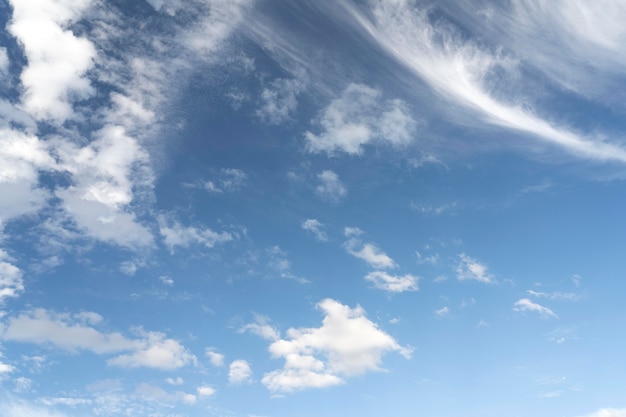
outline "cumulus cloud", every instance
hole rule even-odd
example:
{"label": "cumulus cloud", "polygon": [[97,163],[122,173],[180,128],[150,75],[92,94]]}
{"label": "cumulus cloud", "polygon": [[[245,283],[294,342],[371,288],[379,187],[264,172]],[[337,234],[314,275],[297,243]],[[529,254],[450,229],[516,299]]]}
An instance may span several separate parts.
{"label": "cumulus cloud", "polygon": [[310,232],[314,235],[317,240],[322,241],[327,241],[328,237],[326,233],[323,229],[324,225],[316,219],[307,219],[301,225],[302,229],[306,230]]}
{"label": "cumulus cloud", "polygon": [[215,389],[209,386],[199,386],[201,387],[197,387],[198,396],[199,395],[202,397],[208,397],[214,395],[216,391]]}
{"label": "cumulus cloud", "polygon": [[224,365],[224,355],[218,352],[217,352],[212,348],[207,348],[205,352],[206,355],[213,366],[219,367]]}
{"label": "cumulus cloud", "polygon": [[[515,102],[515,97],[505,100],[493,94],[494,74],[511,74],[515,67],[514,59],[499,52],[492,52],[459,35],[450,25],[432,23],[428,11],[407,0],[395,0],[387,2],[376,2],[367,14],[352,5],[345,6],[360,28],[401,64],[430,86],[436,94],[467,109],[480,117],[483,121],[492,125],[516,131],[562,148],[572,154],[594,160],[626,162],[626,150],[620,146],[595,137],[588,137],[546,120],[524,106]],[[369,134],[362,125],[354,125],[350,130],[351,136],[345,136],[352,149]],[[520,27],[520,23],[510,23],[505,28]],[[533,21],[537,18],[534,13],[529,15]],[[533,37],[537,31],[530,31]]]}
{"label": "cumulus cloud", "polygon": [[159,219],[160,233],[163,238],[165,244],[168,248],[170,253],[174,253],[176,247],[181,247],[186,248],[193,244],[201,244],[210,249],[217,244],[227,242],[233,240],[233,235],[227,232],[223,232],[219,233],[214,231],[209,228],[199,228],[192,226],[184,226],[176,220],[171,220],[162,215]]}
{"label": "cumulus cloud", "polygon": [[128,353],[110,359],[106,362],[111,365],[130,367],[146,367],[167,370],[172,370],[196,362],[195,357],[177,341],[166,337],[162,332],[147,332],[141,329],[136,329],[137,338],[129,338],[117,332],[111,333],[104,332],[86,324],[93,324],[100,323],[101,317],[95,313],[85,312],[76,314],[56,313],[41,309],[36,309],[8,319],[4,327],[0,329],[0,339],[18,342],[52,346],[69,351],[89,351],[99,354],[113,354],[127,351]]}
{"label": "cumulus cloud", "polygon": [[365,275],[365,280],[373,283],[375,287],[390,292],[396,292],[396,293],[408,291],[418,291],[418,277],[410,274],[399,276],[391,275],[383,271],[375,271]]}
{"label": "cumulus cloud", "polygon": [[9,31],[15,36],[23,47],[28,64],[21,74],[21,80],[25,90],[22,101],[25,108],[38,119],[62,122],[73,115],[71,104],[72,98],[85,98],[92,94],[94,90],[85,74],[93,65],[97,50],[89,40],[75,35],[68,27],[70,23],[79,19],[84,11],[90,6],[91,0],[64,1],[42,0],[10,0],[13,10],[12,20],[8,26]]}
{"label": "cumulus cloud", "polygon": [[489,273],[486,265],[471,257],[463,253],[464,254],[459,255],[459,262],[456,268],[457,279],[461,281],[468,280],[474,280],[480,282],[489,284],[495,282],[495,278]]}
{"label": "cumulus cloud", "polygon": [[316,188],[316,193],[322,198],[328,201],[335,203],[339,201],[347,195],[347,189],[336,173],[330,170],[324,170],[317,175],[319,183]]}
{"label": "cumulus cloud", "polygon": [[402,347],[389,335],[378,328],[378,326],[367,318],[362,307],[351,308],[331,299],[325,299],[318,304],[318,308],[325,314],[321,327],[315,328],[292,328],[287,331],[287,338],[274,341],[268,348],[272,356],[285,359],[283,368],[265,374],[261,382],[272,392],[289,392],[302,389],[326,387],[343,383],[347,377],[362,374],[366,372],[380,370],[381,357],[388,352],[398,352],[408,358],[411,350]]}
{"label": "cumulus cloud", "polygon": [[340,97],[334,100],[330,104],[322,113],[319,120],[322,130],[318,135],[309,131],[305,133],[305,137],[307,148],[310,152],[317,153],[324,152],[330,155],[334,155],[339,151],[351,154],[362,154],[364,145],[373,142],[389,143],[393,146],[406,145],[412,141],[416,123],[410,113],[406,103],[398,99],[383,101],[381,92],[362,84],[350,84],[342,93]]}
{"label": "cumulus cloud", "polygon": [[278,340],[280,337],[280,331],[273,326],[269,324],[269,320],[267,317],[256,314],[254,322],[245,325],[239,329],[239,333],[250,332],[267,340],[272,341]]}
{"label": "cumulus cloud", "polygon": [[228,379],[231,384],[240,384],[252,381],[251,380],[252,370],[249,363],[244,360],[240,359],[232,362],[229,367]]}
{"label": "cumulus cloud", "polygon": [[138,332],[142,338],[136,346],[134,351],[130,353],[120,355],[107,361],[109,365],[134,368],[141,367],[145,367],[166,370],[174,370],[196,362],[196,358],[179,342],[173,339],[167,338],[165,334],[158,332],[146,332],[142,330]]}
{"label": "cumulus cloud", "polygon": [[529,299],[525,298],[517,301],[514,305],[513,310],[519,312],[535,312],[544,318],[558,318],[556,314],[550,309],[546,307],[533,302]]}

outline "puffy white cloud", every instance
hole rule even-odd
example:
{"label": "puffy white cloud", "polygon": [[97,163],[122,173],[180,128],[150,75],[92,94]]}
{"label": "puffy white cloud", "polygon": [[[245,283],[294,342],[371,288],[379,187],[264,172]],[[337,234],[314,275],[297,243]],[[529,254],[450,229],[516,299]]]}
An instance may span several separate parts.
{"label": "puffy white cloud", "polygon": [[495,282],[493,275],[489,274],[487,266],[473,258],[470,257],[464,253],[459,255],[459,262],[456,268],[457,277],[459,281],[470,280],[474,280],[480,282],[489,284]]}
{"label": "puffy white cloud", "polygon": [[4,329],[0,335],[2,339],[7,340],[40,344],[50,344],[62,349],[71,351],[76,350],[88,350],[101,354],[122,351],[136,348],[136,342],[118,333],[103,333],[92,327],[82,325],[80,321],[68,314],[57,314],[41,309],[35,309],[25,314],[9,318]]}
{"label": "puffy white cloud", "polygon": [[539,314],[544,318],[550,318],[548,317],[558,318],[556,314],[550,309],[546,307],[533,302],[526,298],[517,301],[514,305],[513,310],[519,312],[525,312],[529,311],[531,312],[535,312]]}
{"label": "puffy white cloud", "polygon": [[315,328],[292,328],[288,330],[286,339],[275,340],[268,349],[274,357],[282,357],[285,361],[283,368],[265,374],[261,382],[273,392],[288,392],[301,389],[326,387],[343,383],[345,378],[371,371],[380,370],[380,363],[383,355],[388,352],[397,351],[406,357],[410,357],[410,350],[402,347],[390,336],[381,330],[365,316],[365,312],[361,307],[351,308],[331,299],[324,299],[317,306],[325,315],[321,327]]}
{"label": "puffy white cloud", "polygon": [[[432,23],[427,9],[420,9],[416,3],[406,0],[395,0],[384,2],[375,2],[371,10],[366,13],[351,5],[346,6],[354,21],[390,55],[421,79],[428,83],[436,94],[467,109],[474,115],[479,115],[483,121],[492,125],[509,129],[560,147],[572,154],[588,159],[626,162],[626,150],[619,145],[610,143],[596,137],[587,137],[543,119],[525,106],[518,104],[515,97],[510,94],[509,100],[500,98],[508,92],[495,89],[492,74],[505,74],[510,77],[515,71],[515,63],[511,58],[501,53],[493,53],[460,35],[449,25]],[[344,135],[344,146],[356,150],[360,141],[367,140],[369,133],[364,125],[348,125],[350,135]],[[540,1],[533,5],[541,13],[529,12],[527,21],[534,21],[548,10],[547,1]],[[518,22],[508,22],[503,32],[508,32],[510,28],[524,26]],[[622,36],[620,30],[609,36],[600,37],[614,40]],[[579,9],[575,20],[584,21],[585,12]],[[610,19],[609,27],[617,28],[621,21]],[[589,14],[600,22],[607,10],[599,14]],[[475,125],[475,117],[469,116],[465,122]],[[450,116],[459,121],[458,107],[454,107],[456,113]],[[539,31],[532,29],[528,32],[534,39]],[[552,54],[545,54],[546,60],[552,60]],[[572,11],[579,6],[564,6]],[[601,10],[605,6],[599,6],[592,9]],[[621,16],[624,12],[614,7]],[[473,10],[465,16],[477,13]],[[559,4],[571,3],[560,0]]]}
{"label": "puffy white cloud", "polygon": [[228,379],[231,384],[240,384],[251,381],[252,370],[249,363],[244,360],[240,359],[232,362],[229,367]]}
{"label": "puffy white cloud", "polygon": [[319,183],[316,188],[316,193],[322,198],[331,202],[337,202],[347,195],[347,189],[336,173],[330,170],[324,170],[317,175]]}
{"label": "puffy white cloud", "polygon": [[6,374],[10,373],[14,371],[14,367],[1,361],[0,362],[0,381],[5,373]]}
{"label": "puffy white cloud", "polygon": [[328,237],[326,233],[323,229],[324,225],[316,219],[307,219],[301,225],[302,229],[306,230],[310,232],[315,236],[317,240],[322,241],[327,241]]}
{"label": "puffy white cloud", "polygon": [[272,341],[278,340],[280,337],[280,333],[278,329],[269,324],[269,318],[257,314],[255,317],[255,322],[247,324],[240,328],[239,331],[241,333],[246,332],[250,332],[267,340]]}
{"label": "puffy white cloud", "polygon": [[70,103],[73,99],[87,97],[93,93],[93,89],[85,74],[93,65],[96,54],[95,47],[89,40],[75,36],[73,32],[66,28],[68,24],[80,18],[82,14],[91,4],[91,0],[11,0],[13,11],[12,19],[7,29],[15,36],[23,47],[28,63],[21,75],[21,80],[24,87],[23,105],[35,118],[62,122],[74,114]]}
{"label": "puffy white cloud", "polygon": [[57,189],[55,194],[61,201],[61,205],[82,232],[96,239],[132,248],[149,247],[153,242],[153,236],[147,228],[138,223],[134,213],[127,211],[130,204],[135,197],[135,189],[149,187],[153,179],[152,173],[148,166],[148,156],[136,139],[128,135],[125,128],[118,126],[106,126],[95,134],[96,139],[87,146],[79,147],[67,141],[56,141],[55,152],[59,158],[58,168],[70,174],[73,182],[71,186]]}
{"label": "puffy white cloud", "polygon": [[10,297],[13,298],[18,296],[24,289],[23,279],[21,270],[10,262],[11,259],[6,252],[0,249],[0,304],[4,302],[5,299]]}
{"label": "puffy white cloud", "polygon": [[183,384],[184,382],[183,378],[179,377],[173,378],[169,377],[165,380],[168,384],[178,386]]}
{"label": "puffy white cloud", "polygon": [[339,151],[351,154],[362,154],[363,146],[373,141],[387,142],[394,146],[405,145],[412,141],[416,124],[410,113],[407,105],[400,99],[381,101],[381,92],[361,84],[350,84],[342,93],[340,97],[332,101],[330,105],[323,111],[320,117],[322,132],[317,135],[311,132],[305,132],[305,138],[308,150],[315,153],[324,152],[332,155]]}
{"label": "puffy white cloud", "polygon": [[146,367],[167,370],[174,370],[196,362],[195,356],[188,351],[184,346],[177,341],[173,339],[166,338],[165,334],[158,332],[149,332],[139,331],[142,337],[134,351],[128,354],[123,354],[107,361],[107,364],[124,367]]}
{"label": "puffy white cloud", "polygon": [[418,284],[418,277],[410,274],[399,276],[391,275],[383,271],[375,271],[365,275],[365,280],[372,282],[375,287],[390,292],[395,292],[416,291],[419,289]]}
{"label": "puffy white cloud", "polygon": [[197,387],[197,391],[200,396],[203,397],[208,397],[214,395],[216,391],[215,389],[209,386],[199,386],[201,387]]}
{"label": "puffy white cloud", "polygon": [[207,348],[205,352],[206,355],[213,366],[215,366],[219,367],[224,365],[224,355],[215,351],[213,348]]}
{"label": "puffy white cloud", "polygon": [[173,370],[192,363],[196,363],[196,358],[183,346],[177,341],[166,337],[162,332],[147,332],[141,329],[135,329],[139,338],[129,338],[117,332],[105,333],[84,323],[98,324],[103,320],[97,313],[83,312],[72,315],[67,313],[59,314],[40,309],[36,309],[26,313],[8,319],[4,327],[0,329],[0,339],[26,343],[33,343],[43,345],[50,345],[69,351],[85,350],[100,354],[108,354],[124,352],[130,352],[110,359],[106,362],[111,365],[130,367],[147,367],[166,370]]}
{"label": "puffy white cloud", "polygon": [[203,229],[190,226],[184,226],[176,220],[169,220],[164,216],[159,217],[160,232],[165,244],[172,254],[177,246],[186,248],[193,244],[201,244],[210,249],[217,244],[227,242],[233,240],[233,236],[227,232],[218,233],[208,228]]}

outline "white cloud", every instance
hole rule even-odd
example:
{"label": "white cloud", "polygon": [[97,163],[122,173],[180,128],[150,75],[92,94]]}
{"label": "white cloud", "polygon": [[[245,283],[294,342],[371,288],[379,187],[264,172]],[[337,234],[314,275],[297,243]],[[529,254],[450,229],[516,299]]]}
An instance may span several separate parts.
{"label": "white cloud", "polygon": [[255,322],[247,324],[240,328],[239,331],[241,333],[246,332],[250,332],[265,339],[265,340],[274,341],[278,340],[280,338],[280,334],[279,330],[269,324],[269,319],[261,315],[255,315]]}
{"label": "white cloud", "polygon": [[[243,186],[247,180],[248,176],[243,170],[234,168],[226,168],[221,170],[219,174],[214,179],[203,182],[200,186],[210,193],[218,193],[216,194],[235,191]],[[197,184],[185,184],[185,186],[192,187],[197,187]]]}
{"label": "white cloud", "polygon": [[12,366],[1,361],[0,362],[0,380],[2,380],[3,375],[6,374],[13,372],[15,368]]}
{"label": "white cloud", "polygon": [[179,386],[183,384],[184,382],[183,378],[179,377],[173,378],[169,377],[165,380],[168,384],[172,385]]}
{"label": "white cloud", "polygon": [[552,310],[548,308],[533,302],[526,298],[517,301],[514,305],[513,310],[519,312],[525,312],[529,311],[531,312],[535,312],[539,314],[544,318],[550,318],[548,317],[558,318],[556,314]]}
{"label": "white cloud", "polygon": [[297,79],[276,79],[263,89],[261,96],[261,105],[256,114],[262,121],[269,124],[276,125],[287,121],[298,107],[297,96],[304,90],[305,86],[304,81]]}
{"label": "white cloud", "polygon": [[[397,264],[387,254],[372,243],[364,243],[359,239],[355,237],[351,237],[344,243],[344,247],[348,253],[358,258],[363,260],[372,267],[381,269],[394,268]],[[354,232],[346,232],[346,236],[354,236]]]}
{"label": "white cloud", "polygon": [[553,300],[570,301],[577,301],[581,299],[583,295],[569,292],[556,292],[548,293],[535,291],[531,290],[527,290],[526,293],[534,297],[541,298],[545,298]]}
{"label": "white cloud", "polygon": [[26,416],[31,417],[68,417],[66,414],[26,402],[26,401],[7,396],[4,394],[0,402],[0,414],[4,417],[22,417]]}
{"label": "white cloud", "polygon": [[13,298],[18,296],[24,289],[23,279],[21,270],[10,262],[11,259],[6,252],[0,249],[0,306],[4,301],[5,299],[10,297]]}
{"label": "white cloud", "polygon": [[197,387],[197,391],[200,396],[204,397],[208,397],[214,395],[216,391],[215,389],[209,386],[199,386],[201,387]]}
{"label": "white cloud", "polygon": [[330,170],[324,170],[317,175],[319,183],[316,189],[316,193],[322,198],[328,201],[336,203],[346,196],[347,190],[345,186],[339,178],[339,176],[334,172]]}
{"label": "white cloud", "polygon": [[316,219],[308,219],[303,222],[301,226],[303,229],[313,233],[317,240],[322,241],[327,241],[328,237],[323,229],[324,225]]}
{"label": "white cloud", "polygon": [[626,417],[626,408],[620,409],[615,409],[605,408],[592,413],[580,417]]}
{"label": "white cloud", "polygon": [[375,286],[377,288],[390,292],[395,292],[416,291],[419,289],[418,284],[418,277],[410,274],[407,274],[403,276],[397,276],[391,275],[383,271],[375,271],[365,275],[365,280],[372,282]]}
{"label": "white cloud", "polygon": [[287,257],[287,254],[278,246],[273,246],[266,251],[269,258],[267,266],[273,270],[271,274],[277,273],[282,279],[291,279],[303,284],[307,284],[311,282],[307,278],[299,276],[293,273],[291,269],[291,263]]}
{"label": "white cloud", "polygon": [[448,315],[450,310],[449,311],[449,307],[445,306],[435,311],[435,315],[439,317],[444,317]]}
{"label": "white cloud", "polygon": [[142,339],[135,350],[131,353],[118,356],[107,361],[109,365],[134,368],[139,367],[146,367],[167,370],[174,370],[196,362],[195,356],[188,351],[184,346],[177,341],[173,339],[166,338],[165,334],[158,332],[150,332],[140,331],[139,333]]}
{"label": "white cloud", "polygon": [[148,164],[148,155],[135,138],[129,136],[125,128],[118,126],[107,126],[95,133],[96,139],[87,146],[79,147],[67,141],[59,141],[55,143],[55,153],[59,156],[58,168],[71,174],[72,183],[69,187],[57,189],[56,196],[62,200],[62,206],[74,221],[79,229],[88,235],[99,240],[106,241],[133,248],[151,246],[154,238],[148,229],[137,222],[135,214],[126,210],[135,197],[136,190],[151,186],[153,176]]}
{"label": "white cloud", "polygon": [[218,233],[208,228],[203,229],[190,226],[184,226],[176,220],[172,220],[168,219],[164,216],[160,216],[159,219],[160,232],[165,244],[173,255],[175,247],[181,247],[186,248],[193,244],[201,244],[210,249],[217,244],[227,242],[233,240],[233,236],[227,232]]}
{"label": "white cloud", "polygon": [[5,78],[8,74],[9,66],[9,61],[6,48],[2,47],[0,47],[0,75],[4,76]]}
{"label": "white cloud", "polygon": [[180,0],[146,0],[155,10],[164,12],[171,16],[175,15],[178,10],[182,8],[184,3]]}
{"label": "white cloud", "polygon": [[306,132],[305,137],[308,151],[316,153],[323,152],[332,155],[339,151],[351,154],[362,154],[363,146],[371,142],[386,142],[394,146],[405,145],[412,141],[416,124],[411,116],[407,105],[400,99],[381,101],[381,92],[361,84],[350,84],[342,93],[340,97],[332,101],[330,105],[323,111],[320,117],[322,132],[317,135],[311,132]]}
{"label": "white cloud", "polygon": [[210,359],[209,360],[213,366],[220,367],[224,365],[224,355],[215,351],[213,348],[207,348],[205,351],[206,356]]}
{"label": "white cloud", "polygon": [[274,357],[281,357],[285,359],[284,368],[264,374],[261,382],[272,392],[289,392],[300,389],[325,387],[344,383],[344,378],[372,371],[380,370],[380,364],[383,354],[392,351],[398,352],[406,357],[410,357],[410,350],[402,347],[390,336],[378,328],[376,324],[368,320],[362,307],[351,308],[331,299],[324,299],[317,306],[325,315],[321,328],[292,328],[288,330],[286,339],[275,340],[268,349]]}
{"label": "white cloud", "polygon": [[84,323],[100,323],[103,319],[95,313],[83,312],[73,315],[65,313],[59,314],[40,309],[36,309],[16,317],[10,317],[3,328],[0,328],[0,339],[26,343],[33,343],[41,345],[51,345],[64,350],[71,351],[84,350],[93,352],[97,354],[110,354],[126,351],[130,353],[120,355],[106,361],[111,365],[127,367],[146,367],[167,370],[172,370],[196,362],[196,358],[176,340],[168,338],[161,332],[147,332],[141,329],[136,329],[138,338],[131,339],[119,333],[105,333]]}
{"label": "white cloud", "polygon": [[480,282],[489,284],[495,282],[493,275],[489,274],[487,266],[463,253],[459,255],[459,262],[456,268],[457,277],[459,281],[468,280],[474,280]]}
{"label": "white cloud", "polygon": [[85,74],[93,65],[96,54],[95,47],[89,40],[75,36],[73,32],[67,28],[68,24],[80,18],[82,14],[90,5],[90,0],[63,1],[43,0],[11,0],[13,11],[12,19],[8,27],[9,31],[18,39],[24,50],[28,64],[21,74],[21,80],[24,87],[23,105],[36,119],[51,120],[62,122],[74,115],[70,102],[74,99],[86,98],[93,93],[93,89]]}
{"label": "white cloud", "polygon": [[252,370],[248,362],[244,360],[239,359],[232,362],[229,367],[228,379],[231,384],[240,384],[252,381],[251,380]]}
{"label": "white cloud", "polygon": [[94,403],[91,399],[84,398],[66,397],[46,397],[38,399],[43,405],[49,406],[62,405],[70,407],[75,407],[79,405],[86,405]]}
{"label": "white cloud", "polygon": [[[502,100],[493,94],[494,87],[490,75],[495,73],[509,75],[514,72],[515,64],[511,58],[500,53],[493,53],[465,39],[453,30],[451,25],[431,23],[427,10],[421,10],[408,0],[395,0],[386,2],[376,2],[366,16],[354,6],[345,6],[360,27],[394,58],[417,76],[429,84],[435,93],[452,102],[460,105],[480,116],[484,122],[512,130],[560,147],[575,155],[594,160],[610,160],[626,162],[626,149],[594,137],[585,137],[573,131],[550,122],[538,116],[527,107],[516,103],[513,96],[508,101]],[[353,135],[352,144],[368,136],[362,126],[358,134]],[[506,25],[506,31],[521,24],[512,22]],[[475,125],[475,117],[468,117],[466,123]],[[527,21],[534,21],[537,14],[531,13]],[[536,40],[536,29],[530,32]],[[459,121],[458,111],[452,117]],[[609,20],[616,23],[620,20]]]}

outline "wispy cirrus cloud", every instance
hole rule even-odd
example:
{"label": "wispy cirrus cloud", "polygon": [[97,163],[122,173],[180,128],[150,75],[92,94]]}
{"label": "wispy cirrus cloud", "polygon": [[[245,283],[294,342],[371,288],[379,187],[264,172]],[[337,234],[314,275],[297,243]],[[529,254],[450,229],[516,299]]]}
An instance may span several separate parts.
{"label": "wispy cirrus cloud", "polygon": [[514,58],[497,51],[492,51],[464,38],[449,24],[433,24],[429,18],[429,10],[420,8],[417,4],[408,0],[395,0],[387,2],[374,2],[367,14],[352,4],[344,3],[346,9],[363,32],[391,56],[431,87],[437,95],[480,116],[484,122],[521,133],[559,147],[577,156],[593,160],[626,162],[626,150],[618,143],[611,143],[592,135],[585,135],[545,119],[523,105],[512,95],[505,99],[499,98],[506,95],[505,90],[493,95],[494,74],[510,74],[515,67]]}
{"label": "wispy cirrus cloud", "polygon": [[543,318],[558,318],[558,316],[549,308],[536,303],[527,298],[524,298],[517,301],[514,305],[513,310],[519,312],[534,312],[539,314]]}

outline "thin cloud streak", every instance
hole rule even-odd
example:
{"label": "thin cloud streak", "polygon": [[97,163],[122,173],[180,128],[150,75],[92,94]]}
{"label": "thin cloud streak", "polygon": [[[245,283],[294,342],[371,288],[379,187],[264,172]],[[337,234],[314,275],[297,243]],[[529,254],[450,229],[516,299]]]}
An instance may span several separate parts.
{"label": "thin cloud streak", "polygon": [[516,104],[503,103],[490,95],[486,86],[489,72],[496,70],[509,70],[511,63],[510,57],[495,55],[469,42],[460,40],[448,29],[432,25],[428,20],[427,12],[416,9],[407,0],[395,0],[378,4],[371,11],[371,20],[355,7],[346,4],[346,8],[363,30],[390,55],[421,79],[427,82],[434,91],[446,99],[479,113],[487,123],[534,136],[544,141],[561,147],[572,154],[592,160],[626,162],[626,150],[619,146],[594,138],[588,138],[549,122]]}

